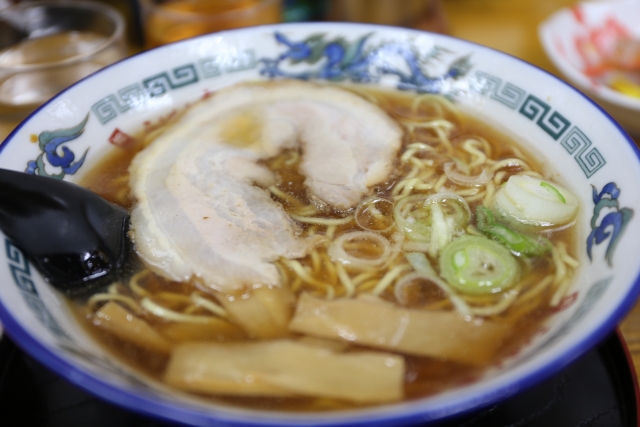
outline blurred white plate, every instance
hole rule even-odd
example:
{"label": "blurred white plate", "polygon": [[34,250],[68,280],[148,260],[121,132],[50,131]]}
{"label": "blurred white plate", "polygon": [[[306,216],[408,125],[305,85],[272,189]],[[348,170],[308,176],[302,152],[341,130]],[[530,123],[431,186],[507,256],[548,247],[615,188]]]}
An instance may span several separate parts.
{"label": "blurred white plate", "polygon": [[539,36],[544,49],[551,60],[568,81],[585,92],[600,104],[630,133],[640,136],[640,98],[635,98],[612,89],[585,74],[585,70],[600,62],[614,47],[618,40],[625,38],[640,40],[640,0],[609,0],[578,3],[572,7],[559,10],[539,26]]}

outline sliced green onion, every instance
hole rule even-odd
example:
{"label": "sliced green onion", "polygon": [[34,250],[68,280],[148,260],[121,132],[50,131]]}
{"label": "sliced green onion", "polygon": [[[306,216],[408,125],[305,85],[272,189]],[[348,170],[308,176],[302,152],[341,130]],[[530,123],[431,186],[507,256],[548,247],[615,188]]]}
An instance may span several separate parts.
{"label": "sliced green onion", "polygon": [[542,227],[547,228],[555,228],[566,225],[575,220],[579,206],[579,200],[573,193],[557,184],[552,184],[539,178],[523,175],[512,175],[505,185],[497,191],[494,198],[495,208],[500,216],[511,225],[520,228]]}
{"label": "sliced green onion", "polygon": [[394,209],[394,219],[397,225],[404,233],[409,240],[414,241],[428,243],[430,234],[430,224],[419,220],[426,216],[426,209],[424,209],[424,195],[407,196],[397,202]]}
{"label": "sliced green onion", "polygon": [[413,252],[405,253],[405,257],[416,272],[428,277],[438,277],[438,275],[426,256],[422,253]]}
{"label": "sliced green onion", "polygon": [[489,294],[503,291],[514,285],[519,274],[519,267],[515,258],[505,247],[494,241],[484,237],[467,235],[459,238],[448,244],[442,251],[439,261],[441,274],[450,286],[462,292],[473,294]]}
{"label": "sliced green onion", "polygon": [[408,240],[416,242],[429,243],[435,257],[440,249],[454,237],[463,233],[469,222],[471,214],[467,202],[459,195],[452,193],[436,193],[431,195],[419,195],[409,196],[399,200],[394,209],[394,219],[397,225],[405,234]]}
{"label": "sliced green onion", "polygon": [[494,224],[482,231],[490,238],[503,244],[512,251],[516,255],[531,256],[539,256],[549,251],[553,245],[544,237],[540,237],[536,240],[514,231],[503,225],[499,224]]}
{"label": "sliced green onion", "polygon": [[392,213],[394,207],[392,202],[386,199],[376,196],[369,196],[360,202],[356,208],[354,218],[358,226],[363,229],[368,231],[385,232],[391,229],[394,224]]}
{"label": "sliced green onion", "polygon": [[[368,268],[379,267],[386,263],[391,258],[394,253],[394,249],[390,241],[380,234],[369,231],[353,231],[341,235],[332,242],[328,248],[327,252],[333,261],[359,268]],[[345,249],[345,244],[360,241],[365,241],[369,242],[377,247],[380,252],[376,254],[362,254],[357,252],[353,253]]]}
{"label": "sliced green onion", "polygon": [[430,281],[443,290],[458,312],[464,316],[471,316],[471,309],[461,296],[457,295],[453,289],[438,276],[430,262],[424,253],[409,252],[404,254],[406,258],[415,271],[414,275],[408,274],[395,284],[394,292],[397,300],[401,303],[403,299],[402,295],[403,287],[409,282],[415,278],[422,278]]}
{"label": "sliced green onion", "polygon": [[488,171],[487,169],[483,169],[481,173],[475,176],[469,176],[469,169],[467,165],[464,175],[453,169],[456,164],[459,171],[463,170],[458,163],[454,164],[454,162],[449,162],[445,164],[443,169],[448,178],[454,183],[465,186],[484,186],[493,176],[493,172]]}
{"label": "sliced green onion", "polygon": [[477,228],[481,231],[491,224],[495,223],[495,219],[491,210],[481,205],[476,208],[475,216],[476,214],[476,224]]}
{"label": "sliced green onion", "polygon": [[441,207],[438,203],[428,205],[431,210],[431,221],[432,219],[431,235],[429,252],[431,256],[437,256],[438,251],[451,241],[452,229]]}
{"label": "sliced green onion", "polygon": [[490,209],[483,206],[479,206],[476,210],[476,222],[477,228],[487,236],[505,246],[517,256],[539,256],[551,250],[552,246],[551,242],[547,239],[541,236],[534,238],[513,230],[505,225],[496,222]]}
{"label": "sliced green onion", "polygon": [[564,196],[558,191],[559,190],[547,182],[543,181],[541,181],[539,185],[547,190],[557,198],[564,204],[566,204],[566,200]]}

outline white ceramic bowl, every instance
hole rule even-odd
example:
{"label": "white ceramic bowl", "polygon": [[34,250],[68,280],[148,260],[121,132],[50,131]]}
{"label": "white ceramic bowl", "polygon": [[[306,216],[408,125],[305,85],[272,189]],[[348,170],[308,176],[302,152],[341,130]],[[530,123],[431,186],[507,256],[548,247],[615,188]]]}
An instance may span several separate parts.
{"label": "white ceramic bowl", "polygon": [[640,136],[640,99],[626,95],[596,81],[584,72],[586,68],[597,63],[609,53],[617,38],[631,38],[640,41],[640,26],[638,22],[640,15],[640,0],[608,0],[579,3],[572,7],[561,9],[552,15],[539,26],[539,37],[545,51],[554,64],[568,81],[588,94],[609,112],[627,131],[635,136]]}
{"label": "white ceramic bowl", "polygon": [[[14,245],[6,239],[0,260],[0,318],[11,338],[29,354],[70,381],[111,402],[156,417],[200,426],[211,425],[399,425],[436,420],[495,402],[535,384],[571,363],[610,333],[634,303],[640,289],[639,275],[640,229],[640,197],[635,187],[640,180],[639,151],[614,120],[584,95],[557,78],[519,60],[490,49],[445,36],[404,29],[366,25],[321,23],[266,26],[208,35],[151,50],[114,64],[59,94],[19,126],[0,147],[0,167],[60,175],[73,182],[116,145],[123,143],[147,121],[152,121],[212,91],[240,81],[302,75],[318,81],[336,77],[349,84],[363,82],[406,90],[447,93],[462,107],[513,136],[562,175],[562,181],[576,192],[583,207],[578,220],[581,267],[570,296],[544,328],[520,353],[478,381],[426,399],[338,413],[292,413],[252,411],[200,403],[144,381],[112,358],[78,326],[66,308],[62,296],[50,288]],[[338,65],[325,59],[316,62],[292,61],[306,56],[305,42],[310,36],[322,34],[323,44],[340,39],[350,44],[363,40],[363,51]],[[47,132],[80,126],[72,136],[47,145]],[[51,160],[61,160],[64,147],[68,152],[62,166],[52,166]]]}

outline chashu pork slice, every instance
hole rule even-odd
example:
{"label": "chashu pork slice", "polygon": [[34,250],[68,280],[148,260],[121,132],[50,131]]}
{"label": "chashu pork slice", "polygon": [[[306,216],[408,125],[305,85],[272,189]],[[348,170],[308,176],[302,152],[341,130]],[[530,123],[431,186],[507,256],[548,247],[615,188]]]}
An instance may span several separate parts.
{"label": "chashu pork slice", "polygon": [[298,238],[300,230],[265,188],[275,183],[275,174],[259,163],[288,148],[299,149],[303,155],[300,166],[310,193],[323,202],[342,210],[355,206],[370,187],[387,179],[401,143],[401,130],[380,108],[345,90],[298,82],[279,82],[270,84],[242,85],[223,90],[197,104],[136,157],[130,168],[132,193],[137,201],[131,215],[131,234],[139,254],[154,271],[172,280],[187,280],[195,276],[213,288],[230,293],[245,286],[261,285],[278,286],[281,279],[273,262],[279,258],[300,258],[307,254],[316,240]]}

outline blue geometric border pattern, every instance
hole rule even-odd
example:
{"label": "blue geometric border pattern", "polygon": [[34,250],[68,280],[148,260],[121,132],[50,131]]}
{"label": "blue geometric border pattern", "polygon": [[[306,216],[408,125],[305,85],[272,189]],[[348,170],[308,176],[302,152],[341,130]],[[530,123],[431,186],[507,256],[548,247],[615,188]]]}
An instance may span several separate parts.
{"label": "blue geometric border pattern", "polygon": [[571,125],[571,124],[566,118],[556,111],[552,111],[550,106],[538,98],[532,95],[529,95],[521,107],[519,112],[531,120],[536,120],[536,123],[548,134],[556,141]]}
{"label": "blue geometric border pattern", "polygon": [[25,302],[41,324],[51,332],[55,336],[64,341],[69,342],[73,341],[59,325],[53,317],[41,299],[36,289],[32,278],[28,261],[22,252],[9,240],[5,239],[6,254],[13,279],[21,294]]}
{"label": "blue geometric border pattern", "polygon": [[570,154],[574,155],[574,158],[588,179],[606,164],[606,160],[596,147],[592,147],[592,142],[577,126],[573,126],[567,118],[559,112],[554,110],[550,105],[519,87],[483,71],[477,71],[470,87],[479,94],[489,97],[514,110],[533,121],[552,138],[557,141],[561,138],[560,144]]}
{"label": "blue geometric border pattern", "polygon": [[164,72],[150,77],[143,80],[143,85],[147,90],[150,96],[153,97],[162,95],[172,89],[180,88],[199,81],[195,67],[193,64],[189,64],[173,69],[171,73]]}
{"label": "blue geometric border pattern", "polygon": [[480,71],[479,70],[476,74],[477,81],[475,86],[476,90],[484,95],[490,95],[491,98],[496,100],[513,109],[517,108],[526,95],[526,91],[508,82],[502,83],[502,79]]}
{"label": "blue geometric border pattern", "polygon": [[573,127],[561,141],[560,144],[571,154],[575,153],[575,158],[587,177],[590,177],[607,162],[596,148],[591,146],[592,142],[579,128]]}
{"label": "blue geometric border pattern", "polygon": [[146,78],[141,81],[127,86],[119,90],[114,94],[109,94],[92,105],[91,110],[103,125],[137,105],[144,103],[148,99],[162,95],[170,91],[196,83],[202,79],[217,77],[224,73],[229,73],[241,71],[258,67],[255,54],[252,50],[241,51],[235,56],[224,55],[202,59],[195,63],[185,64],[168,71],[160,72]]}
{"label": "blue geometric border pattern", "polygon": [[246,50],[235,56],[226,56],[210,57],[199,60],[198,64],[198,68],[204,78],[208,78],[220,76],[224,73],[237,72],[254,68],[258,65],[254,51],[250,50]]}
{"label": "blue geometric border pattern", "polygon": [[136,105],[143,103],[148,96],[143,87],[139,83],[135,83],[117,91],[117,95],[111,94],[100,100],[91,107],[92,110],[102,124],[106,123],[117,116],[119,113],[123,113]]}

